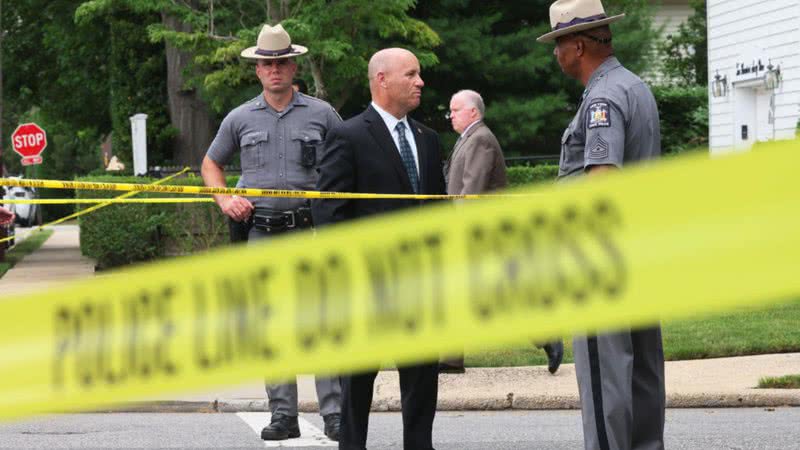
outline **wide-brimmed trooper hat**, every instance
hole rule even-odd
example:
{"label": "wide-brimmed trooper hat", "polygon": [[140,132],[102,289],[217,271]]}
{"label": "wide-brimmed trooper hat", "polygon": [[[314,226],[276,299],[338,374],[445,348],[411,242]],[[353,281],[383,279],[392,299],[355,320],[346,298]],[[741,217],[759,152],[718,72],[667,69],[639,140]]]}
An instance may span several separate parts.
{"label": "wide-brimmed trooper hat", "polygon": [[259,33],[256,46],[247,48],[240,53],[242,57],[250,59],[274,59],[295,57],[305,53],[309,50],[303,46],[292,44],[291,39],[289,35],[280,24],[273,27],[269,25],[264,25]]}
{"label": "wide-brimmed trooper hat", "polygon": [[606,15],[602,4],[600,0],[557,0],[551,6],[549,10],[550,14],[551,32],[545,34],[537,38],[537,42],[551,42],[557,38],[564,35],[601,26],[615,22],[623,18],[626,14],[621,14],[610,17]]}

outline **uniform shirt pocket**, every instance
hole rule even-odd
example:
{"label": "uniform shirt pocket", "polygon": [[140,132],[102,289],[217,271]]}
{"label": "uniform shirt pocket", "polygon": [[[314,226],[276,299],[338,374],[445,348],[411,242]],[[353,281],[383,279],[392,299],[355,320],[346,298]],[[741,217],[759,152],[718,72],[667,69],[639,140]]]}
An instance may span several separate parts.
{"label": "uniform shirt pocket", "polygon": [[559,176],[563,176],[574,173],[583,169],[583,146],[581,143],[579,134],[572,124],[563,133],[561,141],[561,151],[559,167]]}
{"label": "uniform shirt pocket", "polygon": [[288,162],[292,165],[307,169],[312,169],[316,166],[320,156],[322,140],[322,136],[320,132],[312,129],[313,130],[298,130],[291,133],[291,146],[288,150]]}
{"label": "uniform shirt pocket", "polygon": [[240,139],[241,159],[242,172],[253,171],[264,166],[266,162],[267,157],[269,134],[267,131],[245,133]]}

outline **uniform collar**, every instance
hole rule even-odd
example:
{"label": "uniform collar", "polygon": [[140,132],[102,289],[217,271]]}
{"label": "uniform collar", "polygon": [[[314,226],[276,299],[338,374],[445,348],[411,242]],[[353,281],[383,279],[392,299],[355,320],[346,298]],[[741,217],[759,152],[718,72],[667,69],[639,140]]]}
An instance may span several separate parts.
{"label": "uniform collar", "polygon": [[[292,99],[282,113],[285,114],[289,111],[294,107],[299,106],[308,106],[308,103],[304,95],[297,92],[293,92]],[[261,110],[268,109],[274,111],[272,107],[267,104],[262,92],[258,96],[251,100],[252,105],[251,110]]]}
{"label": "uniform collar", "polygon": [[585,98],[586,94],[591,90],[596,81],[604,76],[609,72],[614,69],[621,66],[621,64],[615,56],[609,56],[601,65],[597,67],[590,77],[587,83],[583,96]]}

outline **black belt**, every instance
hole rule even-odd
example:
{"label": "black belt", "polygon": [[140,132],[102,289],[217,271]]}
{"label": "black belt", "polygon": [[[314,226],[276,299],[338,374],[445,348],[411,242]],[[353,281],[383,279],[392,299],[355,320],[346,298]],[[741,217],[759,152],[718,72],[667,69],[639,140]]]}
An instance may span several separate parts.
{"label": "black belt", "polygon": [[256,208],[252,217],[254,227],[260,231],[267,233],[279,233],[295,229],[301,229],[313,227],[311,209],[306,207],[302,207],[295,210],[285,211],[277,211],[265,208]]}

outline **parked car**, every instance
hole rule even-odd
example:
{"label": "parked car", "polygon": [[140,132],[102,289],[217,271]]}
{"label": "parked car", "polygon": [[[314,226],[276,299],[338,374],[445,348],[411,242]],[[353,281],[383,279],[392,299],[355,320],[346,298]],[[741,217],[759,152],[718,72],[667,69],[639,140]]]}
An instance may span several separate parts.
{"label": "parked car", "polygon": [[[1,206],[0,207],[0,239],[2,239],[10,236],[14,236],[14,220],[12,219],[14,212]],[[3,261],[4,251],[7,249],[12,247],[15,243],[15,239],[11,239],[0,242],[0,261]]]}
{"label": "parked car", "polygon": [[[29,204],[16,204],[12,205],[6,205],[6,209],[10,210],[16,214],[16,223],[22,226],[37,226],[42,224],[42,216],[41,205]],[[6,192],[5,199],[12,199],[21,200],[28,199],[34,199],[38,198],[38,194],[34,188],[26,187],[6,187]]]}

